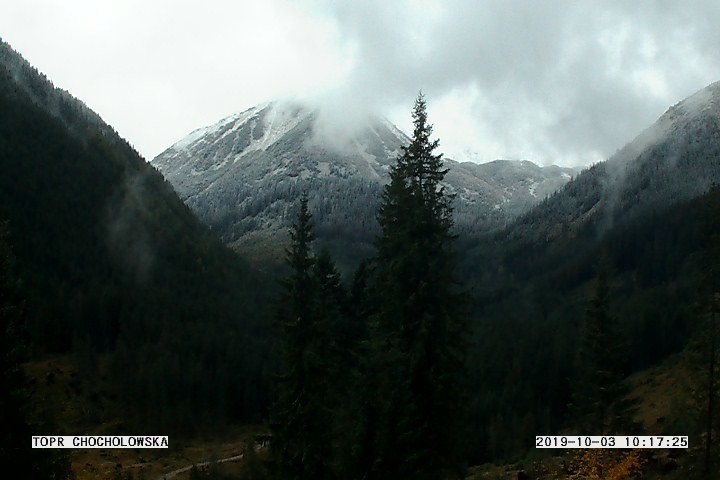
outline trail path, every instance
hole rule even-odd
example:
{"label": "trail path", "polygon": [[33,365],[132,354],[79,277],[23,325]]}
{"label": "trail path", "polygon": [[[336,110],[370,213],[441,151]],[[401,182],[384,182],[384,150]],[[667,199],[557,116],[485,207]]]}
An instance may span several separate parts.
{"label": "trail path", "polygon": [[234,456],[220,459],[213,461],[208,461],[204,462],[196,463],[192,465],[178,469],[162,475],[157,480],[169,480],[175,477],[180,474],[184,473],[190,470],[195,466],[198,468],[204,467],[216,463],[223,463],[235,461],[242,459],[243,454],[239,454]]}

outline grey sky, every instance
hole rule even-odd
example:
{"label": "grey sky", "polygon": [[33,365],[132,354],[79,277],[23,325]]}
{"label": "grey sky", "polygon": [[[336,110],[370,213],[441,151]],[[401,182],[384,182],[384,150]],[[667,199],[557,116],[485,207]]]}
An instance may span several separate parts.
{"label": "grey sky", "polygon": [[620,1],[558,0],[554,1],[404,0],[335,1],[331,0],[196,1],[146,0],[4,0],[0,5],[0,35],[59,86],[83,99],[149,159],[190,131],[272,98],[294,96],[322,100],[332,119],[351,120],[370,110],[383,114],[408,131],[412,102],[419,88],[427,93],[431,119],[445,155],[461,160],[526,159],[543,164],[584,165],[607,157],[645,128],[671,105],[720,78],[720,1]]}

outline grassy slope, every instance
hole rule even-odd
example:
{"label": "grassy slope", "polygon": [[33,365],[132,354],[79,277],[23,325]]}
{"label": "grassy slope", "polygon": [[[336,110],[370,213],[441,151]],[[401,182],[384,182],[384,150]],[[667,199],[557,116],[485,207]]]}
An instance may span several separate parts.
{"label": "grassy slope", "polygon": [[[703,393],[697,385],[702,385],[705,373],[697,369],[698,358],[695,347],[691,345],[682,352],[671,357],[658,365],[634,374],[627,380],[632,389],[630,396],[639,402],[634,418],[642,425],[646,435],[690,435],[690,448],[686,450],[656,449],[643,451],[643,457],[646,463],[642,478],[652,480],[657,479],[674,480],[703,478],[701,474],[704,455],[704,437],[701,432],[704,413]],[[568,450],[546,451],[535,450],[530,452],[524,461],[506,465],[484,465],[470,468],[468,479],[499,480],[519,478],[517,472],[526,472],[530,479],[541,480],[581,478],[572,476],[563,471],[563,466],[571,462],[579,451]]]}

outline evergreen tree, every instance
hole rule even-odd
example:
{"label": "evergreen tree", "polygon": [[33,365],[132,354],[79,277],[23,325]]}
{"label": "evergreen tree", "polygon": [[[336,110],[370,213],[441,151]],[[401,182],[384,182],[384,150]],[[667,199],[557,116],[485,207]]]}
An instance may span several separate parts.
{"label": "evergreen tree", "polygon": [[319,330],[318,335],[324,336],[324,363],[326,367],[324,371],[328,385],[323,395],[325,410],[328,415],[328,424],[331,431],[326,438],[332,448],[328,449],[327,456],[331,461],[336,478],[347,478],[348,463],[352,457],[353,430],[357,417],[356,406],[357,380],[359,350],[362,339],[361,318],[350,310],[351,303],[341,283],[341,278],[336,266],[328,251],[324,249],[317,255],[313,269],[313,277],[316,287],[315,307],[314,311]]}
{"label": "evergreen tree", "polygon": [[360,475],[369,478],[393,478],[438,479],[458,472],[459,414],[462,410],[462,384],[464,365],[464,343],[465,325],[459,308],[461,301],[454,279],[453,224],[451,199],[442,183],[447,170],[443,168],[442,156],[434,153],[439,140],[431,140],[432,126],[428,123],[425,98],[419,94],[413,112],[414,131],[411,143],[405,147],[390,172],[390,183],[384,188],[378,219],[382,232],[377,242],[375,294],[379,304],[377,313],[370,320],[371,339],[369,373],[375,377],[366,380],[369,388],[378,389],[364,409],[374,424],[361,429],[365,434],[365,444],[358,447],[372,462],[366,462],[367,471]]}
{"label": "evergreen tree", "polygon": [[27,379],[20,366],[22,351],[21,338],[17,330],[20,316],[20,302],[17,296],[17,283],[11,273],[11,252],[7,242],[4,224],[0,223],[0,426],[0,463],[6,471],[39,479],[57,479],[72,478],[69,460],[62,451],[52,450],[31,450],[27,444],[28,439],[34,434],[48,434],[37,430],[47,429],[49,425],[32,422],[33,413],[30,407],[30,398],[26,391]]}
{"label": "evergreen tree", "polygon": [[587,310],[583,334],[578,354],[575,385],[571,407],[577,425],[585,435],[596,435],[630,433],[629,429],[635,427],[632,418],[632,405],[627,398],[628,390],[623,381],[626,357],[625,342],[620,332],[617,319],[610,311],[609,260],[604,256],[600,261],[595,286],[594,295]]}
{"label": "evergreen tree", "polygon": [[[717,317],[719,308],[720,299],[715,298],[711,300],[712,306],[709,315],[709,320],[707,354],[707,389],[705,437],[705,450],[704,467],[705,473],[709,473],[713,470],[714,458],[713,449],[714,451],[713,434],[716,427],[715,410],[715,405],[717,397],[717,366],[718,346]],[[716,293],[714,294],[720,296],[720,294]]]}
{"label": "evergreen tree", "polygon": [[704,201],[705,205],[702,227],[707,238],[708,243],[703,255],[704,270],[700,292],[704,315],[707,320],[707,327],[701,330],[707,343],[706,370],[707,375],[705,429],[705,450],[704,467],[706,474],[714,470],[714,431],[717,427],[716,406],[718,395],[717,367],[718,363],[718,320],[720,316],[720,187],[714,186]]}
{"label": "evergreen tree", "polygon": [[372,272],[372,261],[364,258],[358,266],[353,275],[352,281],[349,293],[349,298],[350,314],[360,319],[367,319],[371,314],[373,306],[369,294]]}
{"label": "evergreen tree", "polygon": [[357,322],[348,311],[348,299],[341,282],[341,276],[328,250],[322,249],[315,259],[312,271],[312,280],[315,286],[314,299],[314,315],[318,330],[318,334],[324,338],[323,343],[326,351],[324,360],[328,367],[328,372],[331,376],[331,380],[334,386],[332,394],[328,401],[334,403],[347,385],[347,372],[354,365],[358,339]]}
{"label": "evergreen tree", "polygon": [[338,325],[342,320],[345,315],[346,305],[346,296],[345,291],[341,283],[341,278],[335,263],[327,249],[322,249],[315,259],[312,270],[312,279],[316,288],[315,295],[315,311],[318,317],[322,317],[319,322],[327,324],[329,330],[337,330]]}
{"label": "evergreen tree", "polygon": [[[283,338],[282,353],[283,371],[278,379],[278,396],[272,410],[271,426],[273,435],[272,450],[280,478],[287,479],[320,479],[333,478],[331,467],[332,457],[331,413],[327,400],[327,394],[330,389],[330,374],[327,360],[330,349],[327,332],[318,313],[318,280],[313,270],[317,268],[311,247],[313,236],[307,194],[302,195],[298,218],[291,230],[292,245],[287,251],[287,263],[293,271],[284,283],[285,290],[279,320]],[[324,278],[325,288],[332,278]]]}
{"label": "evergreen tree", "polygon": [[[13,298],[13,288],[10,273],[10,254],[5,242],[5,236],[0,223],[0,384],[2,388],[0,395],[0,423],[2,427],[0,434],[0,460],[5,465],[14,465],[14,459],[20,459],[27,439],[31,434],[27,419],[27,403],[24,393],[24,377],[19,367],[18,349],[19,342],[15,332],[17,313],[17,307]],[[20,472],[28,466],[20,466]]]}

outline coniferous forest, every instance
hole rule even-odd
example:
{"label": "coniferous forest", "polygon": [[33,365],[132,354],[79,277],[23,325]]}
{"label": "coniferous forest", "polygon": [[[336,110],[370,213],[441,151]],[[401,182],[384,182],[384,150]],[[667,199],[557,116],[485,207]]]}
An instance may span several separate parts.
{"label": "coniferous forest", "polygon": [[[242,426],[270,437],[269,447],[245,449],[243,474],[189,469],[190,478],[345,479],[470,479],[479,465],[514,465],[516,478],[665,478],[713,478],[720,467],[717,361],[720,300],[720,187],[712,185],[691,195],[675,183],[720,172],[720,116],[709,117],[686,137],[670,138],[645,154],[650,166],[633,171],[629,188],[606,196],[615,162],[590,167],[518,219],[493,231],[455,230],[454,197],[444,182],[446,170],[421,93],[412,110],[413,130],[380,194],[376,215],[378,230],[370,255],[343,252],[358,266],[347,275],[319,240],[313,213],[317,203],[298,176],[284,265],[279,273],[245,260],[220,241],[179,198],[161,174],[84,104],[57,88],[4,43],[0,45],[0,350],[2,463],[35,478],[72,478],[72,454],[16,448],[34,434],[166,434],[179,444],[232,434]],[[535,449],[535,435],[569,434],[689,435],[692,449],[671,460],[648,452],[547,452]],[[82,409],[38,399],[70,363],[70,398],[82,399]],[[658,367],[669,376],[679,368],[688,388],[665,402],[666,391],[643,389]],[[667,174],[661,161],[666,152],[693,166],[684,177]],[[551,457],[564,454],[561,473],[539,470],[555,468]],[[668,407],[658,413],[647,406],[664,402]]]}

